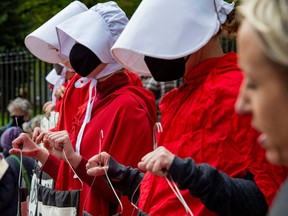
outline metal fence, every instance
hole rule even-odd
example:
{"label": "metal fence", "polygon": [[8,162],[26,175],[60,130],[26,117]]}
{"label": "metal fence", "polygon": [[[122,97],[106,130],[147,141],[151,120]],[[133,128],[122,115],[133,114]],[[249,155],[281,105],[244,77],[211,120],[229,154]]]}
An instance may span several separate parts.
{"label": "metal fence", "polygon": [[7,51],[3,53],[0,53],[0,106],[1,114],[0,119],[0,125],[6,124],[9,116],[7,109],[9,102],[17,97],[22,97],[29,100],[32,104],[33,108],[33,116],[42,113],[42,106],[45,102],[51,98],[51,94],[46,81],[44,77],[48,74],[52,67],[52,65],[43,62],[36,58],[32,55],[27,50],[23,49],[18,49],[20,50]]}

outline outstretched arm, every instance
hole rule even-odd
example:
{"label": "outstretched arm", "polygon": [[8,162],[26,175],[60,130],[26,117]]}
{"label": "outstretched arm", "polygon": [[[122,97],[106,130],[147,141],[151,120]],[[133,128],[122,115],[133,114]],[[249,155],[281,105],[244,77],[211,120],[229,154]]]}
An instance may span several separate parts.
{"label": "outstretched arm", "polygon": [[164,176],[169,175],[178,185],[180,189],[188,189],[192,196],[199,198],[207,208],[223,216],[228,215],[238,216],[245,215],[258,216],[267,214],[267,205],[264,196],[257,186],[253,179],[253,175],[249,173],[246,178],[233,178],[207,164],[195,164],[194,160],[190,158],[182,159],[174,155],[163,147],[159,147],[154,151],[144,156],[139,164],[139,168],[150,172],[153,174],[160,176]]}
{"label": "outstretched arm", "polygon": [[116,162],[108,153],[104,152],[99,154],[92,157],[88,162],[86,166],[87,172],[88,175],[97,176],[101,175],[105,175],[105,170],[107,173],[109,178],[111,179],[113,186],[117,190],[121,191],[121,194],[127,196],[133,203],[137,202],[139,195],[139,186],[143,178],[144,174],[137,169],[130,168]]}
{"label": "outstretched arm", "polygon": [[24,156],[30,157],[34,158],[39,161],[44,165],[49,156],[49,152],[39,146],[39,145],[32,141],[28,135],[24,133],[21,133],[18,138],[15,139],[12,143],[13,148],[9,151],[10,154],[14,154],[18,155],[22,154]]}
{"label": "outstretched arm", "polygon": [[252,174],[249,173],[245,179],[241,178],[233,178],[207,164],[202,164],[196,165],[193,159],[189,158],[185,159],[180,159],[179,157],[175,157],[171,166],[169,173],[173,180],[178,183],[179,189],[189,189],[190,193],[195,197],[198,197],[208,209],[216,212],[221,215],[251,215],[255,216],[266,215],[268,208],[264,196],[255,183]]}

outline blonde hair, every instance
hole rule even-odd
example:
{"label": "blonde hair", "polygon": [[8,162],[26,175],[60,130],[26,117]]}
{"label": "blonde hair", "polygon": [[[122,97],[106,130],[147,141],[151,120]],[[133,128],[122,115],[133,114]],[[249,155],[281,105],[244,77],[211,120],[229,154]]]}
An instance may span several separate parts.
{"label": "blonde hair", "polygon": [[245,0],[245,1],[240,8],[240,12],[244,15],[245,18],[249,23],[255,30],[262,40],[262,45],[265,53],[270,60],[275,63],[287,67],[288,65],[288,0]]}

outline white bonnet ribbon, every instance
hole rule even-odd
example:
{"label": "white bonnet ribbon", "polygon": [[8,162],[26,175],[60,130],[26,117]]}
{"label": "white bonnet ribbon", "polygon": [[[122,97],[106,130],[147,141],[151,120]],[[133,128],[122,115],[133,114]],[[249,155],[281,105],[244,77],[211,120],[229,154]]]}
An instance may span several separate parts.
{"label": "white bonnet ribbon", "polygon": [[226,1],[222,0],[214,0],[217,11],[216,11],[218,15],[219,20],[221,23],[221,24],[225,23],[225,22],[227,19],[227,15],[231,13],[231,11],[234,9],[235,3],[236,2],[228,3]]}
{"label": "white bonnet ribbon", "polygon": [[[91,119],[91,115],[94,101],[96,96],[96,92],[97,81],[96,79],[92,79],[89,88],[89,95],[88,102],[85,115],[84,120],[81,126],[81,128],[77,137],[76,146],[76,153],[80,154],[80,148],[83,135],[85,128],[87,123],[89,123]],[[95,95],[93,99],[92,98],[93,90],[94,89],[95,89],[94,94],[95,92]],[[92,99],[92,101],[90,100]]]}
{"label": "white bonnet ribbon", "polygon": [[65,65],[62,69],[61,76],[56,82],[56,83],[53,88],[52,95],[52,104],[55,105],[56,103],[56,97],[55,95],[56,91],[58,88],[59,87],[65,82],[66,73],[68,69]]}
{"label": "white bonnet ribbon", "polygon": [[82,77],[76,81],[74,85],[75,88],[81,88],[85,86],[86,84],[92,80],[91,78],[83,77]]}

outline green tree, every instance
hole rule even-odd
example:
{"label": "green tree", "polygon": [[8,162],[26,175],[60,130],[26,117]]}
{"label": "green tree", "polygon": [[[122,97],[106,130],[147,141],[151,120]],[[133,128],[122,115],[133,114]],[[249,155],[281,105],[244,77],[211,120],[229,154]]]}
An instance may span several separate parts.
{"label": "green tree", "polygon": [[[24,43],[24,39],[28,34],[41,25],[73,1],[69,0],[5,0],[1,0],[0,3],[0,52],[6,49],[18,48],[25,47]],[[115,0],[118,4],[126,13],[129,19],[133,13],[141,1],[142,0]],[[100,2],[108,2],[106,1],[84,0],[82,2],[87,5],[88,8]]]}

